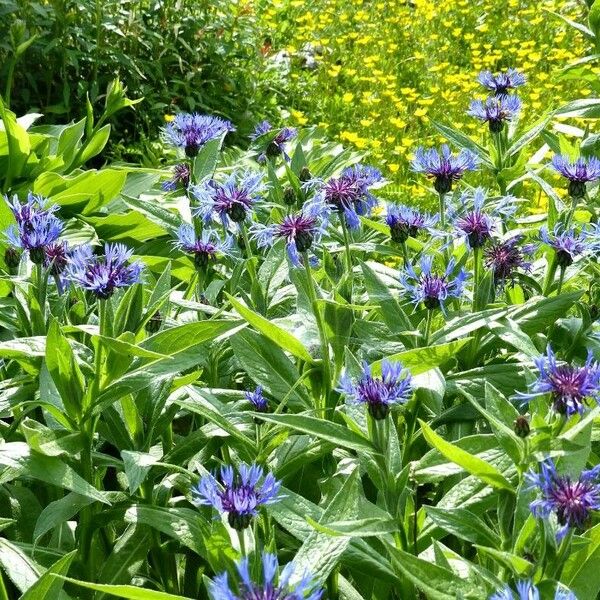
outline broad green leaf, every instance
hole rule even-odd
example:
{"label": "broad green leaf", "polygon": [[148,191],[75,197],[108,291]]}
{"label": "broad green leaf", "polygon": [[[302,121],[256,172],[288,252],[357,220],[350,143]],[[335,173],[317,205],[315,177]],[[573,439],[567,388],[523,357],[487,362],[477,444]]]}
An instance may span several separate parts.
{"label": "broad green leaf", "polygon": [[64,580],[81,587],[100,592],[128,600],[192,600],[182,596],[169,594],[161,591],[157,591],[128,585],[114,585],[90,583],[74,579],[63,577]]}
{"label": "broad green leaf", "polygon": [[11,541],[0,538],[0,565],[10,579],[21,592],[24,592],[36,583],[43,571],[43,569],[27,556],[25,552]]}
{"label": "broad green leaf", "polygon": [[201,148],[194,160],[193,165],[193,172],[194,180],[197,184],[207,177],[212,176],[217,165],[220,150],[224,137],[225,136],[219,136],[221,137],[209,141]]}
{"label": "broad green leaf", "polygon": [[76,515],[81,509],[94,501],[94,499],[71,492],[61,498],[46,505],[44,509],[39,516],[36,523],[33,537],[35,541],[56,527],[67,521]]}
{"label": "broad green leaf", "polygon": [[600,563],[600,523],[584,533],[583,537],[588,543],[582,546],[577,550],[572,550],[566,561],[562,575],[561,580],[575,593],[577,598],[586,599],[595,599],[600,591],[600,569],[597,568]]}
{"label": "broad green leaf", "polygon": [[54,563],[21,597],[20,600],[56,600],[59,596],[65,581],[54,576],[57,575],[66,575],[74,558],[77,554],[78,550],[73,550]]}
{"label": "broad green leaf", "polygon": [[445,137],[460,148],[467,149],[476,154],[483,163],[489,167],[492,167],[493,165],[488,153],[483,146],[480,145],[469,137],[461,132],[455,129],[434,121],[432,121],[433,126]]}
{"label": "broad green leaf", "polygon": [[523,576],[531,572],[534,567],[530,562],[523,558],[512,553],[482,546],[476,545],[478,551],[493,558],[498,562],[513,571],[516,576]]}
{"label": "broad green leaf", "polygon": [[123,460],[124,468],[128,483],[130,493],[134,494],[145,479],[152,466],[160,460],[151,454],[136,451],[122,450],[121,455]]}
{"label": "broad green leaf", "polygon": [[27,132],[18,122],[14,113],[6,108],[0,97],[0,117],[2,120],[6,134],[8,143],[8,165],[4,187],[4,191],[7,191],[12,181],[16,178],[20,176],[29,156],[31,149],[30,137]]}
{"label": "broad green leaf", "polygon": [[[394,362],[400,362],[405,368],[409,369],[412,375],[418,375],[438,366],[455,356],[460,350],[464,346],[471,341],[471,337],[442,344],[408,350],[386,357],[386,360]],[[377,361],[371,365],[375,374],[381,373],[381,365],[382,361]]]}
{"label": "broad green leaf", "polygon": [[228,299],[234,308],[240,315],[243,318],[259,332],[272,341],[285,351],[308,363],[312,363],[313,359],[309,352],[300,341],[295,336],[243,305],[227,293]]}
{"label": "broad green leaf", "polygon": [[377,454],[378,452],[369,439],[343,426],[336,423],[308,415],[286,414],[273,414],[265,413],[260,415],[261,420],[280,425],[314,436],[344,448],[361,452],[366,452],[370,454]]}
{"label": "broad green leaf", "polygon": [[552,115],[545,116],[537,123],[529,129],[519,138],[513,142],[506,152],[508,156],[513,156],[517,154],[540,134],[545,128],[552,117]]}
{"label": "broad green leaf", "polygon": [[448,459],[461,467],[466,471],[492,486],[492,487],[514,491],[509,481],[505,478],[503,474],[490,464],[478,457],[468,453],[457,446],[445,440],[434,431],[428,424],[421,420],[419,420],[423,434],[428,443]]}
{"label": "broad green leaf", "polygon": [[425,510],[427,514],[437,526],[460,539],[466,540],[472,543],[477,543],[497,547],[500,545],[500,537],[493,531],[474,513],[464,508],[445,508],[441,509],[434,506],[424,506]]}
{"label": "broad green leaf", "polygon": [[386,533],[393,533],[398,530],[399,524],[396,519],[383,520],[379,517],[368,518],[344,521],[337,521],[325,523],[320,523],[307,516],[307,522],[319,532],[335,537],[365,537],[380,536]]}

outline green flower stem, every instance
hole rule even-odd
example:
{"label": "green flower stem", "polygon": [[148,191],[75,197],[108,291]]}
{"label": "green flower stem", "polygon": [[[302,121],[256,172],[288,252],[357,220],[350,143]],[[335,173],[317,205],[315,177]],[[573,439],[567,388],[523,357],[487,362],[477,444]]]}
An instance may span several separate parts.
{"label": "green flower stem", "polygon": [[431,328],[433,316],[433,310],[432,310],[427,309],[427,314],[424,335],[423,333],[424,342],[424,346],[428,346],[429,344],[429,339],[431,331]]}
{"label": "green flower stem", "polygon": [[558,554],[555,563],[553,578],[559,580],[566,561],[569,556],[572,543],[573,533],[572,527],[567,533],[560,544]]}
{"label": "green flower stem", "polygon": [[246,551],[245,534],[245,530],[237,530],[237,533],[239,542],[240,552],[243,557],[246,556]]}
{"label": "green flower stem", "polygon": [[441,193],[439,195],[439,207],[440,223],[442,230],[444,230],[446,225],[446,211],[445,194]]}
{"label": "green flower stem", "polygon": [[406,243],[407,242],[402,242],[401,245],[404,264],[405,269],[409,267],[410,261],[408,250]]}
{"label": "green flower stem", "polygon": [[558,283],[557,292],[556,294],[557,296],[561,294],[566,269],[564,266],[560,266],[560,271]]}
{"label": "green flower stem", "polygon": [[353,266],[352,255],[350,247],[350,233],[349,231],[343,215],[340,215],[341,228],[342,228],[344,240],[346,268],[351,286],[352,290],[353,274]]}
{"label": "green flower stem", "polygon": [[543,286],[543,295],[548,296],[555,279],[556,269],[557,271],[558,266],[556,258],[556,254],[554,253],[550,262],[548,265]]}
{"label": "green flower stem", "polygon": [[312,275],[308,253],[306,250],[303,254],[303,261],[308,281],[308,290],[310,303],[316,320],[319,332],[321,348],[323,371],[323,404],[322,408],[326,410],[331,388],[331,377],[329,347],[324,322],[318,302],[315,282]]}
{"label": "green flower stem", "polygon": [[478,308],[478,295],[481,277],[481,247],[473,248],[473,256],[474,278],[474,282],[472,304],[472,308],[473,312],[477,312]]}
{"label": "green flower stem", "polygon": [[242,222],[240,225],[240,230],[246,251],[247,256],[246,263],[251,282],[251,295],[256,294],[256,299],[253,298],[257,305],[256,307],[259,313],[263,314],[266,312],[266,308],[264,299],[260,285],[258,284],[256,268],[254,261],[254,257],[245,224]]}

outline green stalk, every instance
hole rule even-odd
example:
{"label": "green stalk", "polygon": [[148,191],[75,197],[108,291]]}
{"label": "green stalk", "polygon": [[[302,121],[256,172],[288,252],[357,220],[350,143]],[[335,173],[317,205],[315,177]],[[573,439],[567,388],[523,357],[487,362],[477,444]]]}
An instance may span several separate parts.
{"label": "green stalk", "polygon": [[240,230],[245,246],[247,256],[246,263],[251,281],[252,290],[255,290],[257,296],[256,300],[258,312],[264,314],[266,310],[263,294],[257,279],[257,274],[254,262],[254,258],[247,230],[243,221],[240,225]]}
{"label": "green stalk", "polygon": [[423,333],[424,341],[424,346],[428,346],[429,344],[429,339],[431,331],[431,327],[433,315],[433,310],[428,309],[427,311],[427,315],[424,334]]}
{"label": "green stalk", "polygon": [[554,253],[550,262],[548,265],[543,286],[543,295],[547,297],[554,282],[556,271],[558,266],[556,258],[556,253]]}
{"label": "green stalk", "polygon": [[350,235],[343,215],[341,215],[340,220],[343,233],[345,249],[346,267],[350,283],[350,288],[352,291],[353,279],[353,267],[352,256],[350,246]]}
{"label": "green stalk", "polygon": [[439,193],[439,205],[440,223],[442,230],[444,230],[446,225],[446,217],[445,194],[441,193]]}
{"label": "green stalk", "polygon": [[317,324],[319,332],[321,347],[323,370],[323,392],[324,400],[322,408],[326,410],[331,388],[331,377],[329,355],[329,347],[324,324],[317,298],[316,285],[312,275],[308,253],[306,250],[303,254],[303,259],[306,275],[307,273],[309,299]]}
{"label": "green stalk", "polygon": [[477,312],[478,308],[478,293],[480,284],[481,274],[481,248],[476,246],[473,250],[474,272],[474,283],[472,304],[472,308],[473,312]]}
{"label": "green stalk", "polygon": [[560,271],[557,290],[556,296],[560,295],[562,288],[563,285],[566,268],[564,266],[560,266]]}
{"label": "green stalk", "polygon": [[406,242],[402,242],[401,245],[404,263],[404,268],[408,268],[410,261],[407,247]]}

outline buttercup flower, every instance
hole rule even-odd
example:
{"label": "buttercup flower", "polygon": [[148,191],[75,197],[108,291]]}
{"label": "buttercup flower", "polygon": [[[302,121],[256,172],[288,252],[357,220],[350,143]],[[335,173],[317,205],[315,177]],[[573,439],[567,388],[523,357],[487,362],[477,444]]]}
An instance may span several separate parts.
{"label": "buttercup flower", "polygon": [[244,557],[236,566],[241,581],[232,587],[229,582],[228,574],[225,572],[215,578],[209,585],[209,592],[213,600],[318,600],[322,597],[323,591],[308,573],[304,573],[296,584],[290,584],[295,568],[292,562],[286,565],[277,578],[278,566],[277,556],[264,552],[262,556],[262,583],[253,581],[250,575],[248,558]]}
{"label": "buttercup flower", "polygon": [[455,277],[451,277],[455,267],[454,259],[450,260],[444,274],[435,273],[432,269],[433,265],[433,256],[422,256],[420,263],[420,275],[416,274],[412,265],[408,264],[400,275],[400,283],[411,296],[415,306],[422,302],[428,310],[440,308],[444,311],[446,299],[453,297],[458,298],[462,295],[465,282],[468,276],[465,270],[461,269]]}
{"label": "buttercup flower", "polygon": [[251,231],[252,235],[257,241],[258,247],[271,246],[276,238],[286,239],[286,249],[291,262],[296,267],[302,267],[301,254],[311,249],[314,243],[318,243],[325,232],[328,222],[330,211],[329,207],[318,197],[316,199],[306,202],[299,213],[286,215],[281,223],[268,226],[257,223],[252,226]]}
{"label": "buttercup flower", "polygon": [[234,127],[229,121],[213,116],[194,113],[180,113],[170,122],[163,128],[163,136],[165,141],[177,148],[181,148],[188,157],[195,157],[198,153],[201,147],[209,141],[219,137],[227,132],[234,131]]}
{"label": "buttercup flower", "polygon": [[[259,162],[264,161],[268,157],[272,158],[282,154],[287,161],[289,158],[285,151],[285,143],[297,137],[297,129],[286,127],[279,130],[269,142],[264,152],[259,157]],[[251,141],[255,141],[264,135],[274,131],[270,122],[265,120],[256,126],[254,131],[250,136]]]}
{"label": "buttercup flower", "polygon": [[79,246],[73,250],[65,271],[67,278],[84,289],[91,291],[98,299],[106,299],[113,295],[118,288],[128,287],[140,281],[142,264],[137,261],[128,264],[133,252],[122,244],[105,244],[105,256],[94,256],[92,248],[88,245]]}
{"label": "buttercup flower", "polygon": [[245,398],[253,405],[254,409],[258,412],[268,412],[268,400],[264,397],[262,387],[258,386],[254,391],[245,391]]}
{"label": "buttercup flower", "polygon": [[552,165],[554,169],[569,181],[568,188],[569,195],[574,198],[581,198],[585,196],[586,190],[586,183],[596,181],[600,179],[600,159],[593,156],[587,159],[580,157],[576,161],[572,162],[569,157],[561,155],[555,155],[552,160]]}
{"label": "buttercup flower", "polygon": [[386,223],[390,229],[390,236],[393,241],[399,243],[403,243],[410,237],[416,238],[420,232],[430,230],[434,227],[439,218],[439,215],[430,215],[426,213],[422,213],[417,210],[399,204],[388,203],[387,208]]}
{"label": "buttercup flower", "polygon": [[557,224],[551,234],[546,227],[541,228],[539,236],[542,241],[556,251],[556,258],[557,262],[560,267],[567,267],[571,265],[577,257],[584,254],[585,252],[594,250],[598,244],[597,236],[590,230],[581,229],[578,233],[573,229],[563,230],[560,224]]}
{"label": "buttercup flower", "polygon": [[541,395],[550,394],[554,410],[559,413],[570,416],[576,413],[583,414],[586,402],[590,400],[600,403],[600,364],[594,360],[592,353],[588,353],[587,359],[583,366],[577,366],[569,364],[559,364],[551,347],[547,346],[546,354],[539,357],[534,361],[539,372],[537,380],[531,385],[530,391],[526,394],[519,393],[526,401]]}
{"label": "buttercup flower", "polygon": [[453,182],[457,181],[463,176],[465,172],[476,170],[478,163],[477,156],[469,150],[463,149],[456,155],[452,154],[449,147],[444,144],[439,151],[434,148],[426,150],[420,146],[416,151],[411,165],[413,170],[418,173],[423,173],[434,180],[434,188],[440,194],[445,194],[451,191]]}
{"label": "buttercup flower", "polygon": [[[536,586],[529,580],[521,580],[516,583],[516,596],[512,589],[508,586],[490,596],[489,600],[540,600],[540,593]],[[560,587],[555,590],[554,600],[578,600],[573,593],[565,588]]]}
{"label": "buttercup flower", "polygon": [[196,267],[204,268],[220,254],[229,254],[233,246],[233,238],[229,235],[223,242],[216,231],[206,228],[204,228],[199,238],[195,232],[194,227],[188,224],[182,224],[178,230],[175,246],[188,253],[193,254]]}
{"label": "buttercup flower", "polygon": [[211,179],[191,188],[192,193],[198,201],[198,206],[194,208],[195,214],[202,217],[208,223],[211,219],[212,215],[216,213],[226,228],[230,220],[235,223],[240,224],[246,219],[254,204],[261,199],[265,187],[262,181],[262,173],[246,171],[248,172],[235,171],[222,183]]}
{"label": "buttercup flower", "polygon": [[505,122],[514,120],[519,114],[521,107],[521,101],[517,96],[511,95],[501,95],[486,99],[485,102],[478,100],[472,100],[468,114],[484,122],[487,122],[492,133],[498,133],[503,129]]}
{"label": "buttercup flower", "polygon": [[553,459],[548,459],[540,464],[541,473],[528,472],[526,477],[531,489],[538,489],[542,497],[530,502],[530,508],[535,517],[547,518],[553,513],[556,517],[558,522],[561,527],[557,534],[558,539],[563,538],[570,528],[584,528],[590,516],[592,511],[600,509],[600,486],[598,482],[600,475],[600,464],[590,470],[583,470],[576,481],[566,475],[558,475]]}
{"label": "buttercup flower", "polygon": [[377,200],[370,190],[372,186],[383,181],[382,173],[375,168],[358,164],[343,170],[339,177],[330,179],[323,185],[322,192],[324,201],[343,216],[348,227],[352,229],[358,229],[360,225],[359,215],[368,215],[377,204]]}
{"label": "buttercup flower", "polygon": [[191,177],[191,171],[190,166],[186,163],[181,163],[174,166],[172,179],[165,182],[162,185],[163,190],[169,192],[177,190],[180,187],[187,190]]}
{"label": "buttercup flower", "polygon": [[486,267],[493,270],[494,276],[494,283],[499,284],[513,278],[516,271],[521,270],[526,272],[530,270],[532,264],[525,259],[528,248],[522,248],[520,244],[522,240],[522,236],[516,236],[505,241],[500,242],[496,242],[486,249],[484,261]]}
{"label": "buttercup flower", "polygon": [[344,393],[348,402],[355,404],[362,404],[366,405],[370,415],[377,420],[384,419],[389,413],[390,409],[393,405],[406,403],[411,397],[413,392],[410,373],[404,369],[401,363],[384,360],[381,365],[381,377],[374,377],[368,364],[363,362],[363,370],[359,380],[353,381],[346,373],[341,378],[338,391]]}
{"label": "buttercup flower", "polygon": [[213,506],[220,514],[226,514],[231,527],[238,530],[248,527],[253,517],[257,515],[261,505],[274,503],[278,500],[281,483],[270,473],[264,474],[263,468],[255,464],[247,465],[242,462],[236,472],[232,466],[223,466],[220,471],[220,482],[211,474],[202,477],[197,487],[192,490],[197,504]]}
{"label": "buttercup flower", "polygon": [[496,74],[494,74],[489,71],[484,71],[479,74],[478,80],[484,87],[498,96],[504,95],[509,91],[526,84],[526,77],[515,69],[510,67],[507,71]]}

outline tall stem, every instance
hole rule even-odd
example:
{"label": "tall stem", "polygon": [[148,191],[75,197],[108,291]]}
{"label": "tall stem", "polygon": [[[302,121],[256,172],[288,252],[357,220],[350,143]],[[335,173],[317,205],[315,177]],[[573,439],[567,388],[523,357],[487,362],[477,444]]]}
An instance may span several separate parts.
{"label": "tall stem", "polygon": [[446,215],[445,194],[441,193],[439,193],[439,207],[440,223],[442,230],[444,230],[446,225]]}
{"label": "tall stem", "polygon": [[340,220],[343,233],[345,250],[345,258],[347,275],[349,287],[348,301],[352,302],[353,286],[353,264],[351,251],[350,246],[350,234],[344,216],[340,214]]}
{"label": "tall stem", "polygon": [[560,266],[560,271],[558,283],[556,295],[558,296],[561,293],[564,280],[565,273],[565,269],[566,270],[564,266]]}
{"label": "tall stem", "polygon": [[317,298],[316,285],[312,275],[308,253],[303,251],[303,261],[308,281],[308,290],[310,303],[316,320],[319,332],[321,347],[323,370],[323,409],[327,409],[327,404],[331,389],[331,376],[329,354],[329,347],[322,315],[319,307]]}
{"label": "tall stem", "polygon": [[547,297],[555,280],[555,276],[558,265],[557,266],[556,254],[554,253],[550,262],[548,265],[544,282],[543,287],[543,295]]}
{"label": "tall stem", "polygon": [[476,246],[473,250],[474,272],[474,283],[472,305],[473,312],[476,312],[478,309],[478,298],[481,275],[481,248]]}
{"label": "tall stem", "polygon": [[423,334],[424,340],[424,345],[427,346],[429,345],[429,339],[431,331],[431,327],[433,315],[433,310],[428,309],[427,314],[424,335]]}

